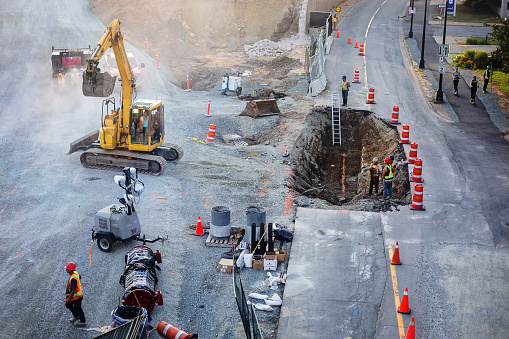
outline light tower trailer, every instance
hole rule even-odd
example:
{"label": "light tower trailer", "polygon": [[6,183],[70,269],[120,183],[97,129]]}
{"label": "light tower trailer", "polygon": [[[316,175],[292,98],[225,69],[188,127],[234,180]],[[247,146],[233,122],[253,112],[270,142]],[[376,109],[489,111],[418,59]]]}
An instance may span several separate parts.
{"label": "light tower trailer", "polygon": [[98,211],[95,215],[95,223],[92,229],[92,240],[96,240],[100,250],[106,252],[111,252],[113,245],[116,241],[122,241],[125,243],[130,240],[142,241],[144,245],[150,243],[165,239],[159,236],[155,239],[146,239],[144,234],[141,238],[141,225],[136,211],[134,205],[136,198],[139,198],[144,189],[144,185],[137,177],[137,172],[135,168],[127,167],[123,169],[123,175],[116,175],[114,178],[115,182],[125,191],[124,196],[118,200],[124,206],[118,206],[111,204]]}

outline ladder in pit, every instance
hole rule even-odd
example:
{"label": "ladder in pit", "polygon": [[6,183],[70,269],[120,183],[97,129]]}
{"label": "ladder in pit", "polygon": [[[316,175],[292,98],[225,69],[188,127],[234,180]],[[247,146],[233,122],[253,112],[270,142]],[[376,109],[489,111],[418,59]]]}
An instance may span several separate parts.
{"label": "ladder in pit", "polygon": [[341,132],[340,109],[340,97],[339,92],[333,92],[331,93],[332,99],[332,145],[337,144],[341,145]]}

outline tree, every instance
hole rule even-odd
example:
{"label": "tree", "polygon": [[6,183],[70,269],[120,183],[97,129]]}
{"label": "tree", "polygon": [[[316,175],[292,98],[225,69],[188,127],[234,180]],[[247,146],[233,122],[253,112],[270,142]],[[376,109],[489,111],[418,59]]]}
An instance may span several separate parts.
{"label": "tree", "polygon": [[495,52],[493,52],[493,56],[496,62],[504,73],[509,73],[509,21],[504,20],[499,17],[499,24],[485,25],[492,28],[492,32],[488,34],[496,39],[497,43],[497,48]]}
{"label": "tree", "polygon": [[463,4],[464,5],[471,8],[477,8],[481,6],[482,5],[480,4],[485,5],[485,2],[482,0],[465,0]]}

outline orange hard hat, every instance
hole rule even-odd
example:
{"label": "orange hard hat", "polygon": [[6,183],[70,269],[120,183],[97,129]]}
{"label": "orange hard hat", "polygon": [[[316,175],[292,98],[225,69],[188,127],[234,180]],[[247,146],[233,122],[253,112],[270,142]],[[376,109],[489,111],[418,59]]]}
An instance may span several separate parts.
{"label": "orange hard hat", "polygon": [[77,269],[76,265],[72,262],[68,262],[65,267],[66,270],[75,271]]}
{"label": "orange hard hat", "polygon": [[384,160],[385,163],[390,163],[391,161],[392,160],[388,157],[387,156]]}

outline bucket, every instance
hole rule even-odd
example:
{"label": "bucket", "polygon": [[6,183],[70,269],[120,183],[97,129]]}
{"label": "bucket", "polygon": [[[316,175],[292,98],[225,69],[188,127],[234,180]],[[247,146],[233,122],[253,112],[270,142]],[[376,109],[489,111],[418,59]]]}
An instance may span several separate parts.
{"label": "bucket", "polygon": [[228,240],[230,236],[231,231],[230,216],[230,209],[226,207],[222,206],[216,206],[211,209],[210,234],[211,238],[218,240]]}
{"label": "bucket", "polygon": [[252,223],[256,223],[256,239],[260,239],[260,224],[262,223],[266,224],[266,212],[265,208],[261,207],[250,206],[246,210],[246,221],[244,241],[248,244],[251,244],[251,227]]}
{"label": "bucket", "polygon": [[246,268],[252,268],[253,254],[251,253],[245,253],[244,256],[244,263]]}

